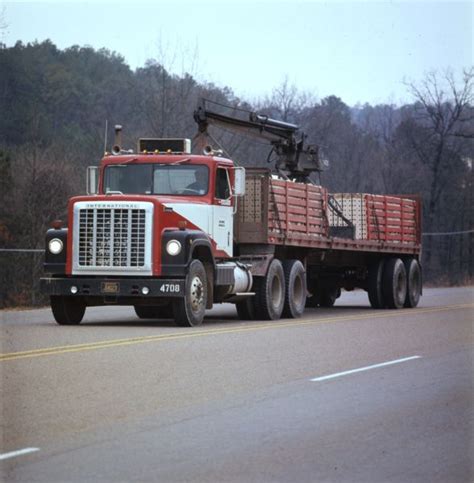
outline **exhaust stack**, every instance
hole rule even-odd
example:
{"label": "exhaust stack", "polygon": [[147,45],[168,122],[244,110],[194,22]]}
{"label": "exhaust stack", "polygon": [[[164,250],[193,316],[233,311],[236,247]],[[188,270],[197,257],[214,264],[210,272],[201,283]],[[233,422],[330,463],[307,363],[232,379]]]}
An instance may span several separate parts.
{"label": "exhaust stack", "polygon": [[122,150],[122,126],[120,125],[115,125],[114,129],[115,131],[115,135],[114,144],[112,148],[112,154],[117,155],[121,154]]}

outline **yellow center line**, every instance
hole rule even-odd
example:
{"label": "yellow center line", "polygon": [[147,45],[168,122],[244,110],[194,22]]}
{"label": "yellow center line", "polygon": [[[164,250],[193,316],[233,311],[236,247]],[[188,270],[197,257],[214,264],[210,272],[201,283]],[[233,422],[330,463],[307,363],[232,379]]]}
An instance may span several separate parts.
{"label": "yellow center line", "polygon": [[167,335],[145,336],[122,339],[117,339],[72,345],[60,346],[0,354],[0,362],[5,361],[62,354],[141,344],[149,342],[158,342],[201,337],[223,334],[238,333],[270,329],[308,326],[346,321],[363,320],[376,318],[399,317],[406,315],[414,315],[447,311],[474,307],[474,303],[469,304],[459,304],[440,307],[413,309],[405,311],[377,311],[373,313],[348,316],[337,316],[322,318],[317,318],[293,320],[286,322],[271,322],[233,327],[195,331],[191,329],[181,332]]}

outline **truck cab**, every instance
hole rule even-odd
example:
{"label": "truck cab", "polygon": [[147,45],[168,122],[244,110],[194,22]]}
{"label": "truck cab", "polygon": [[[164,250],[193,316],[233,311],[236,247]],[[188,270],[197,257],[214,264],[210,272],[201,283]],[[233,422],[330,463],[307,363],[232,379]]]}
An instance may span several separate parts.
{"label": "truck cab", "polygon": [[[194,276],[194,292],[206,293],[190,302],[199,313],[198,320],[205,309],[212,306],[213,287],[216,283],[236,284],[232,273],[237,267],[227,261],[233,257],[233,216],[237,196],[242,194],[244,168],[235,168],[233,162],[208,150],[208,155],[197,155],[186,152],[190,142],[184,139],[177,153],[163,147],[167,140],[156,140],[152,150],[142,149],[138,154],[116,149],[117,154],[106,154],[97,168],[88,168],[88,195],[71,198],[68,205],[68,228],[57,226],[47,232],[45,271],[52,275],[42,280],[43,287],[50,294],[53,313],[58,323],[77,323],[87,305],[127,304],[134,305],[138,314],[157,314],[161,307],[171,313],[172,306],[187,294],[186,282],[193,260],[198,272],[206,272],[204,277]],[[185,325],[195,325],[185,306],[179,322]]]}

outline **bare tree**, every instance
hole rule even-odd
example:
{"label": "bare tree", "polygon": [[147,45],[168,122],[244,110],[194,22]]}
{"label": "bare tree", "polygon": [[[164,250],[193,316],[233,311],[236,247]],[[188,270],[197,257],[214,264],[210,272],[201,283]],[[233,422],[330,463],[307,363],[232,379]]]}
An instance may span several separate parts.
{"label": "bare tree", "polygon": [[2,43],[8,27],[8,24],[6,20],[6,9],[5,5],[3,5],[0,10],[0,44]]}
{"label": "bare tree", "polygon": [[165,42],[159,37],[157,44],[155,58],[148,60],[145,67],[137,71],[140,82],[140,93],[141,99],[137,99],[137,106],[146,120],[150,134],[160,137],[182,135],[186,134],[192,122],[192,112],[196,104],[198,85],[196,79],[198,62],[199,58],[198,46],[190,47],[180,45],[172,46]]}
{"label": "bare tree", "polygon": [[[472,107],[474,96],[474,68],[463,72],[462,82],[457,83],[452,72],[448,71],[441,75],[434,72],[428,73],[420,84],[407,83],[407,87],[415,100],[414,108],[410,119],[406,119],[405,133],[414,154],[420,163],[426,168],[429,175],[426,214],[427,227],[432,231],[435,227],[437,214],[441,197],[446,188],[449,173],[456,169],[466,152],[472,148],[472,141],[474,137],[474,115]],[[428,242],[426,258],[428,265],[431,257],[431,242]],[[410,125],[416,128],[411,130]]]}
{"label": "bare tree", "polygon": [[299,91],[295,84],[290,83],[288,76],[285,76],[281,82],[272,90],[271,95],[267,97],[262,101],[255,102],[255,109],[264,111],[278,119],[287,122],[297,122],[302,110],[316,103],[314,97],[310,92]]}

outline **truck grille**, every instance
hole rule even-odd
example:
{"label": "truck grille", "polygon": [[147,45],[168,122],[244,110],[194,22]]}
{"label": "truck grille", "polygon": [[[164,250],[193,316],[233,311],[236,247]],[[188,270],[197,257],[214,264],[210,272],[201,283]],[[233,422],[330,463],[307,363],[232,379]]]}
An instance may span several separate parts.
{"label": "truck grille", "polygon": [[149,203],[138,203],[116,202],[112,203],[96,202],[81,202],[75,204],[74,215],[74,271],[84,273],[109,273],[120,274],[124,272],[151,272],[151,229],[153,205]]}

